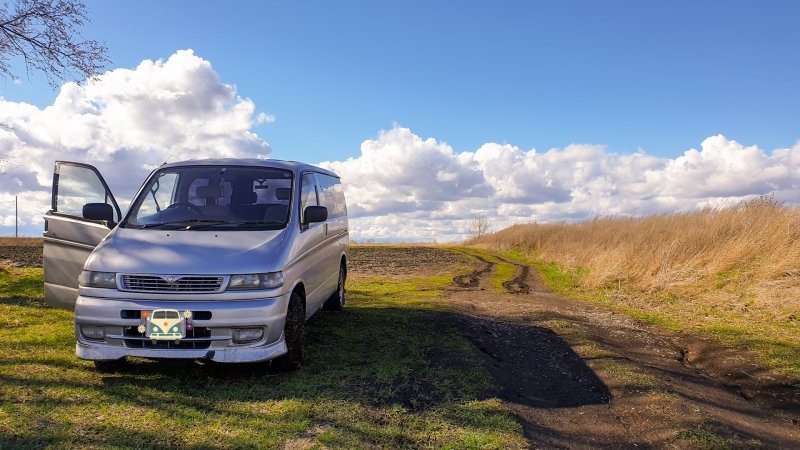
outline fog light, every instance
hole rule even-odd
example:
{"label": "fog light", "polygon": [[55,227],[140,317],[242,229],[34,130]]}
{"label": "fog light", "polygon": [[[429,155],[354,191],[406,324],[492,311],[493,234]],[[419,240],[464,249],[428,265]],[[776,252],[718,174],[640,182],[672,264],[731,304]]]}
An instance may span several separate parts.
{"label": "fog light", "polygon": [[239,329],[233,329],[233,341],[236,343],[240,343],[256,341],[262,339],[265,331],[261,328],[243,328]]}
{"label": "fog light", "polygon": [[81,326],[81,332],[84,337],[88,339],[97,340],[103,340],[105,336],[104,332],[104,328],[99,326]]}

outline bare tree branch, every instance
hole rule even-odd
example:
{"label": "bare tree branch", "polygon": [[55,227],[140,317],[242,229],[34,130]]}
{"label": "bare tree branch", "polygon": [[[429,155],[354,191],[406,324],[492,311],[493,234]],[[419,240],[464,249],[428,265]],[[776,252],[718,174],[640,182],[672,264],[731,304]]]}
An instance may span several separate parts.
{"label": "bare tree branch", "polygon": [[489,217],[485,214],[476,214],[473,219],[469,226],[467,233],[469,239],[474,239],[479,238],[487,234],[489,230]]}
{"label": "bare tree branch", "polygon": [[79,0],[16,0],[5,2],[0,8],[0,77],[15,78],[9,61],[16,56],[24,59],[26,72],[29,76],[31,69],[44,72],[50,85],[54,88],[58,87],[60,81],[72,78],[78,80],[94,76],[110,62],[105,45],[95,40],[85,40],[79,29],[89,22],[84,4]]}

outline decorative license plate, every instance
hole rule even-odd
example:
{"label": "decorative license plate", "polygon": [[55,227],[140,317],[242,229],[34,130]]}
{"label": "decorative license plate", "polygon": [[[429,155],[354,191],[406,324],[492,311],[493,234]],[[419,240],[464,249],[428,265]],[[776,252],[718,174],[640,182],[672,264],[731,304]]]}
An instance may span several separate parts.
{"label": "decorative license plate", "polygon": [[158,309],[151,311],[142,311],[142,323],[138,330],[143,333],[152,340],[178,340],[186,336],[186,320],[191,317],[191,312],[185,311],[182,315],[177,309]]}

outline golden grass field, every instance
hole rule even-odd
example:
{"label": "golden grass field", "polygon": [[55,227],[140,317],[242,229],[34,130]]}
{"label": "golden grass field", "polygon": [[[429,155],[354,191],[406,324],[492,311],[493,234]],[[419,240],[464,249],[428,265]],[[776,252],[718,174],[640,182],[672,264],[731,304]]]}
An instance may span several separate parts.
{"label": "golden grass field", "polygon": [[0,246],[13,246],[36,247],[41,247],[43,243],[43,238],[35,237],[0,237]]}
{"label": "golden grass field", "polygon": [[587,222],[518,225],[472,240],[471,244],[506,251],[516,250],[543,263],[551,263],[560,276],[575,280],[572,294],[588,296],[648,320],[676,328],[710,334],[724,343],[747,346],[761,352],[771,366],[800,375],[800,208],[779,204],[770,197],[762,197],[734,207],[636,218],[601,217]]}

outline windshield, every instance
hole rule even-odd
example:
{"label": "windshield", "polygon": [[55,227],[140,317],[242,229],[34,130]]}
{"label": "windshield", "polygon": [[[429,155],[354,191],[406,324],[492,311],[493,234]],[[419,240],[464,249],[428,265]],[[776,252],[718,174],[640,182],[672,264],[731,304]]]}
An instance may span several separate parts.
{"label": "windshield", "polygon": [[133,203],[126,219],[120,226],[127,228],[193,229],[283,229],[288,222],[292,193],[292,172],[280,169],[231,166],[191,166],[169,168],[158,171],[150,180]]}

